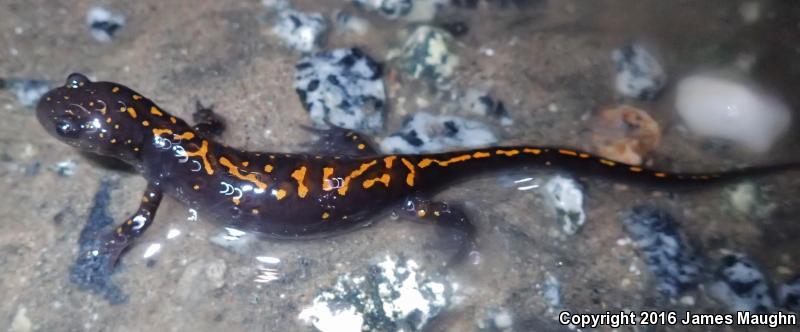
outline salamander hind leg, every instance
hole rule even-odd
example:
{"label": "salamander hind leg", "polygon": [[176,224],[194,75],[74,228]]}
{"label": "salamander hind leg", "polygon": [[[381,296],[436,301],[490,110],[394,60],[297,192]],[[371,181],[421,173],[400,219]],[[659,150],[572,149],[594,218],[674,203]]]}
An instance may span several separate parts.
{"label": "salamander hind leg", "polygon": [[456,248],[456,253],[448,260],[448,265],[454,265],[463,263],[466,258],[470,258],[471,261],[477,258],[477,249],[475,238],[476,229],[461,210],[444,202],[435,201],[429,200],[423,197],[414,195],[407,198],[404,202],[400,210],[404,216],[408,217],[420,222],[433,224],[439,227],[441,232],[444,245]]}
{"label": "salamander hind leg", "polygon": [[[124,297],[119,295],[119,291],[111,283],[109,278],[112,273],[117,262],[124,251],[130,247],[141,234],[151,225],[161,201],[163,195],[160,189],[153,184],[148,184],[138,209],[131,217],[111,231],[100,236],[90,239],[81,239],[81,251],[72,269],[71,280],[83,287],[94,291],[101,292],[113,303],[124,301]],[[109,293],[109,289],[114,289],[114,294]]]}
{"label": "salamander hind leg", "polygon": [[349,129],[329,125],[330,129],[319,129],[303,126],[304,129],[317,135],[317,139],[309,144],[313,153],[331,156],[342,155],[353,157],[361,157],[374,156],[379,154],[368,136]]}
{"label": "salamander hind leg", "polygon": [[225,127],[224,122],[213,110],[211,106],[204,106],[197,100],[196,107],[196,111],[192,114],[193,120],[196,124],[193,128],[200,135],[207,138],[212,138],[221,135],[224,131]]}

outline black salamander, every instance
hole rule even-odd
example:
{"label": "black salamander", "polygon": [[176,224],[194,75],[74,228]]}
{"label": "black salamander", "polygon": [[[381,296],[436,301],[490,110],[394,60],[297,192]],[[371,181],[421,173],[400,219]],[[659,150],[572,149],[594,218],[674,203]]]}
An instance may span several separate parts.
{"label": "black salamander", "polygon": [[320,132],[320,154],[292,154],[246,151],[230,147],[215,141],[212,137],[220,131],[219,123],[207,115],[200,124],[193,126],[159,108],[156,104],[129,88],[113,82],[92,82],[82,74],[71,74],[65,84],[45,94],[37,106],[37,116],[45,130],[60,140],[80,150],[117,158],[131,165],[149,181],[138,211],[102,239],[105,245],[93,254],[108,255],[111,270],[120,253],[150,226],[163,195],[169,195],[200,211],[212,214],[236,227],[278,237],[289,238],[331,234],[364,226],[377,214],[393,209],[400,214],[456,230],[464,244],[459,257],[473,250],[474,228],[461,211],[445,203],[429,200],[430,196],[459,180],[484,172],[515,167],[550,168],[670,189],[685,186],[701,186],[742,177],[765,174],[800,166],[796,164],[750,168],[721,173],[699,174],[676,174],[620,163],[569,148],[525,146],[493,147],[443,153],[415,155],[406,154],[380,155],[367,139],[354,132],[336,128]]}

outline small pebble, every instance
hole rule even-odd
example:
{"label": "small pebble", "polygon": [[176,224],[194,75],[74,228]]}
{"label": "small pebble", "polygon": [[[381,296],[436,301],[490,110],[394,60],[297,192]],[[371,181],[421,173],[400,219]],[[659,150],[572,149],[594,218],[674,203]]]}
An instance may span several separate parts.
{"label": "small pebble", "polygon": [[673,298],[685,291],[695,288],[698,282],[701,266],[699,258],[679,230],[679,224],[665,211],[649,206],[636,206],[625,212],[622,217],[623,226],[627,234],[635,243],[648,269],[656,281],[656,288],[660,293]]}
{"label": "small pebble", "polygon": [[547,182],[545,188],[550,197],[555,208],[558,221],[562,224],[562,231],[568,234],[575,234],[585,222],[586,216],[583,207],[583,193],[580,185],[574,180],[570,178],[560,176],[556,176]]}
{"label": "small pebble", "polygon": [[419,112],[413,115],[404,122],[404,126],[400,132],[392,134],[381,141],[380,148],[384,153],[410,153],[439,152],[455,148],[476,147],[487,146],[497,142],[496,137],[488,127],[482,123],[454,116],[438,116],[423,112]]}
{"label": "small pebble", "polygon": [[299,319],[312,325],[320,331],[354,332],[363,331],[396,331],[401,325],[403,331],[420,331],[447,306],[449,294],[445,281],[438,275],[430,275],[413,260],[398,259],[387,257],[381,261],[368,267],[366,274],[356,272],[339,276],[332,287],[319,290],[311,305],[303,309],[299,315]]}
{"label": "small pebble", "polygon": [[758,1],[747,1],[740,4],[739,8],[739,12],[745,24],[752,24],[757,22],[761,17],[762,8],[761,10],[762,3]]}
{"label": "small pebble", "polygon": [[644,46],[637,44],[631,44],[612,51],[612,58],[616,67],[616,88],[617,92],[626,97],[634,98],[642,100],[652,100],[658,95],[666,83],[667,78],[662,66],[651,53],[646,50]]}
{"label": "small pebble", "polygon": [[432,20],[436,15],[442,6],[447,3],[447,0],[352,0],[356,5],[367,10],[376,12],[388,19],[401,19],[412,22],[423,22]]}
{"label": "small pebble", "polygon": [[599,155],[608,159],[635,165],[642,164],[645,156],[657,147],[661,138],[661,130],[659,125],[646,111],[627,105],[623,105],[618,107],[604,110],[592,118],[591,125],[591,139],[594,151]]}
{"label": "small pebble", "polygon": [[368,20],[355,16],[347,12],[343,11],[337,11],[334,15],[334,21],[336,24],[337,31],[340,33],[352,33],[358,36],[363,36],[367,33],[370,28],[370,25]]}
{"label": "small pebble", "polygon": [[788,107],[777,99],[761,92],[758,88],[730,80],[709,75],[695,75],[682,79],[678,85],[675,106],[679,114],[690,130],[701,136],[725,139],[738,143],[756,153],[762,153],[768,151],[777,139],[787,131],[791,122],[792,116]]}
{"label": "small pebble", "polygon": [[363,132],[376,132],[383,128],[386,95],[382,77],[383,73],[381,65],[357,48],[345,48],[321,52],[301,58],[295,67],[296,69],[294,87],[303,105],[309,113],[314,125],[320,128],[327,128],[329,124]]}
{"label": "small pebble", "polygon": [[21,105],[28,107],[32,107],[36,105],[43,94],[50,90],[50,86],[49,82],[42,80],[16,79],[11,79],[5,82],[9,89],[14,93],[17,100]]}
{"label": "small pebble", "polygon": [[715,279],[709,289],[711,295],[726,306],[730,312],[743,311],[766,313],[771,312],[775,306],[768,282],[765,276],[750,259],[741,254],[731,253],[724,256],[715,274]]}
{"label": "small pebble", "polygon": [[400,60],[400,65],[403,69],[414,77],[420,79],[424,79],[437,85],[442,85],[448,81],[452,77],[459,62],[459,57],[451,51],[449,44],[453,38],[447,32],[441,29],[430,26],[423,25],[416,28],[404,45],[401,51]]}
{"label": "small pebble", "polygon": [[96,41],[103,42],[110,42],[117,31],[125,25],[125,17],[120,14],[114,13],[102,7],[96,7],[91,7],[87,13],[87,24],[89,27],[91,35]]}
{"label": "small pebble", "polygon": [[787,310],[800,314],[800,275],[788,281],[780,287],[779,291],[779,295],[781,307]]}
{"label": "small pebble", "polygon": [[326,30],[327,26],[323,17],[320,13],[310,13],[302,12],[290,9],[286,9],[279,12],[276,22],[271,31],[283,40],[285,44],[291,48],[304,53],[311,52],[320,44]]}

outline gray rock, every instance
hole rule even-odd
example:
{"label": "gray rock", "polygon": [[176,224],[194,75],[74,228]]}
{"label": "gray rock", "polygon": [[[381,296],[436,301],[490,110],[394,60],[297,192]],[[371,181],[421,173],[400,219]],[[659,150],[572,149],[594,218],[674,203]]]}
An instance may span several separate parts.
{"label": "gray rock", "polygon": [[667,212],[650,206],[637,206],[625,212],[623,216],[623,222],[624,228],[630,238],[634,241],[642,256],[649,270],[655,278],[657,284],[656,289],[666,296],[675,297],[684,291],[695,288],[698,283],[701,269],[699,257],[695,254],[694,250],[679,231],[679,226]]}
{"label": "gray rock", "polygon": [[295,89],[316,127],[327,128],[328,124],[364,132],[376,132],[382,128],[386,110],[385,103],[385,93],[381,65],[376,62],[357,48],[347,48],[327,51],[303,57],[296,66]]}
{"label": "gray rock", "polygon": [[575,234],[585,222],[586,216],[582,206],[583,200],[583,193],[579,184],[574,180],[570,178],[560,176],[556,176],[547,182],[545,188],[556,210],[557,219],[562,225],[562,230],[567,234]]}
{"label": "gray rock", "polygon": [[320,13],[306,13],[290,9],[280,10],[272,32],[279,37],[291,48],[303,52],[311,52],[320,44],[326,30],[327,26],[323,17]]}
{"label": "gray rock", "polygon": [[620,48],[613,51],[612,58],[616,66],[616,86],[617,92],[624,96],[644,100],[650,100],[655,98],[666,84],[667,78],[663,68],[653,55],[646,50],[642,45],[632,44]]}
{"label": "gray rock", "polygon": [[779,296],[780,302],[782,307],[786,309],[796,313],[800,313],[800,275],[787,282],[782,285],[779,290]]}
{"label": "gray rock", "polygon": [[125,17],[120,14],[114,13],[105,8],[95,6],[97,7],[91,7],[87,13],[87,18],[86,20],[91,34],[94,39],[100,42],[110,42],[117,31],[125,25]]}
{"label": "gray rock", "polygon": [[402,69],[417,78],[426,80],[437,85],[443,85],[451,79],[459,62],[459,58],[450,48],[449,44],[452,40],[450,34],[444,30],[430,26],[423,25],[416,28],[404,44],[400,54],[400,65]]}
{"label": "gray rock", "polygon": [[411,153],[436,152],[456,148],[488,146],[498,141],[489,128],[481,123],[454,116],[438,116],[423,112],[419,112],[407,119],[401,131],[383,139],[380,144],[380,149],[386,153]]}
{"label": "gray rock", "polygon": [[438,276],[429,276],[412,260],[386,258],[382,261],[370,266],[367,274],[346,274],[339,277],[333,287],[319,291],[312,304],[300,313],[299,318],[310,323],[320,331],[341,331],[345,332],[368,331],[421,331],[429,321],[438,315],[447,304],[448,293],[446,283]]}
{"label": "gray rock", "polygon": [[758,268],[753,261],[741,254],[731,253],[724,256],[715,274],[715,279],[710,288],[710,294],[716,299],[726,305],[731,312],[740,311],[748,311],[762,313],[771,312],[775,306],[768,282],[765,276]]}

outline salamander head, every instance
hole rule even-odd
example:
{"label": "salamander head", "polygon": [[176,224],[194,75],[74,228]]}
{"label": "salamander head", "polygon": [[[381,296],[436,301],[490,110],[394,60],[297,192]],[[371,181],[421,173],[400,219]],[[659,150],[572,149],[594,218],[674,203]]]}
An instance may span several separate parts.
{"label": "salamander head", "polygon": [[42,96],[37,106],[37,118],[47,132],[62,141],[81,150],[118,158],[128,162],[135,162],[138,158],[145,131],[143,124],[147,124],[148,114],[137,114],[140,104],[147,101],[127,87],[109,82],[92,82],[84,75],[75,73],[68,76],[65,85],[54,89]]}

